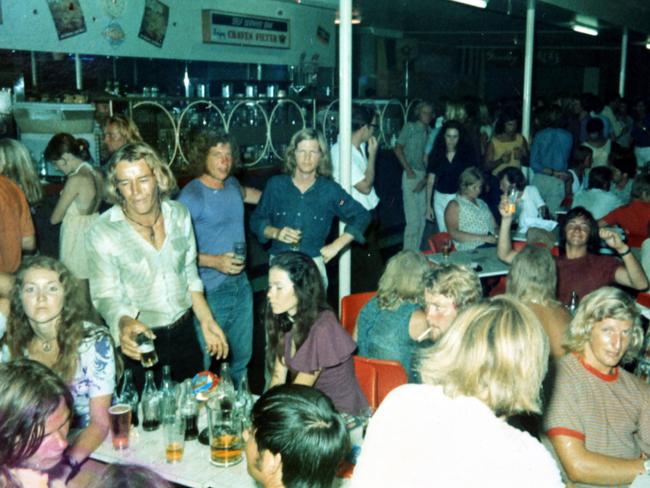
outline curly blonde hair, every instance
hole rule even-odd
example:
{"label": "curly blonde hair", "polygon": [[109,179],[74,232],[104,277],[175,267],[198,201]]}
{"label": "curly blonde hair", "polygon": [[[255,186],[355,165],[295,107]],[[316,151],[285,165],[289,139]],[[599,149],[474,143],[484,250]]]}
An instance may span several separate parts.
{"label": "curly blonde hair", "polygon": [[564,346],[568,351],[582,353],[586,345],[590,340],[593,327],[596,323],[608,318],[625,321],[633,322],[628,349],[622,359],[623,364],[635,359],[643,344],[643,331],[641,327],[640,314],[636,307],[633,299],[625,292],[615,287],[602,287],[586,295],[581,301],[575,315],[568,328],[565,337]]}

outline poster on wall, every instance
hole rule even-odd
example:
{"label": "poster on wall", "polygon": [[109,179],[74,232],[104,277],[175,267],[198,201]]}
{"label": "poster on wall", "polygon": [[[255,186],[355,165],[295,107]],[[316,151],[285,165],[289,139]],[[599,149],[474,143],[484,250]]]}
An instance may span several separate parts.
{"label": "poster on wall", "polygon": [[145,8],[139,33],[139,37],[148,42],[158,47],[162,47],[168,26],[169,16],[169,6],[158,0],[145,0]]}
{"label": "poster on wall", "polygon": [[202,14],[203,22],[203,42],[245,46],[290,49],[290,20],[248,15],[243,15],[213,10],[203,10]]}
{"label": "poster on wall", "polygon": [[48,4],[57,32],[59,40],[61,40],[81,34],[86,32],[86,28],[85,21],[79,0],[48,0]]}

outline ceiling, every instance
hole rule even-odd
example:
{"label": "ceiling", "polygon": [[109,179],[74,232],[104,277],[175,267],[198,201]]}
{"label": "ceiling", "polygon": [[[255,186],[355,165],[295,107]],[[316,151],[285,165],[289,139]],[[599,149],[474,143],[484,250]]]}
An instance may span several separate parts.
{"label": "ceiling", "polygon": [[[353,0],[355,8],[360,9],[363,20],[360,28],[366,32],[386,37],[425,37],[430,43],[446,45],[494,47],[523,43],[527,0],[491,0],[485,10],[459,4],[446,0]],[[542,47],[618,49],[620,47],[622,26],[628,26],[630,30],[630,43],[641,44],[650,32],[650,1],[644,0],[544,0],[536,2],[536,46]],[[600,33],[597,38],[574,33],[570,28],[575,13],[595,16],[599,19]],[[320,6],[337,9],[339,0],[299,0],[302,4]]]}

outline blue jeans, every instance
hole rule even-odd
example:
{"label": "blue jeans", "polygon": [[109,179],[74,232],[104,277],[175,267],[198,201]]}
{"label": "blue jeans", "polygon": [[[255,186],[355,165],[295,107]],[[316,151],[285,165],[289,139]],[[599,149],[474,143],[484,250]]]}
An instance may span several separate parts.
{"label": "blue jeans", "polygon": [[[237,387],[247,371],[247,367],[252,355],[253,305],[252,289],[245,273],[231,277],[215,289],[206,291],[206,299],[214,317],[218,324],[223,330],[227,338],[229,346],[229,354],[228,359],[234,383]],[[195,320],[195,325],[203,354],[204,369],[209,369],[212,359],[207,353],[205,341],[199,323]]]}

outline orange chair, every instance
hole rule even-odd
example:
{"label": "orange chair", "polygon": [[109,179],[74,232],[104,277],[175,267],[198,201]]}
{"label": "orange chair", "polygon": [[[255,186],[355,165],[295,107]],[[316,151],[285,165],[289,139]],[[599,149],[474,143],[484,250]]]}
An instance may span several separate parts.
{"label": "orange chair", "polygon": [[650,308],[650,293],[645,292],[641,292],[637,294],[636,301],[638,304],[643,306],[647,308]]}
{"label": "orange chair", "polygon": [[361,309],[370,299],[376,295],[376,291],[365,292],[348,295],[344,297],[341,302],[340,313],[340,320],[341,324],[350,335],[353,335],[356,325],[357,318]]}
{"label": "orange chair", "polygon": [[429,246],[432,251],[436,253],[442,252],[444,242],[447,241],[451,242],[451,252],[456,250],[450,235],[448,232],[439,232],[433,234],[429,236],[428,241]]}
{"label": "orange chair", "polygon": [[353,356],[356,377],[362,390],[368,401],[370,407],[374,410],[378,407],[388,393],[402,384],[406,384],[408,380],[406,371],[401,364],[397,361],[375,359],[358,356]]}

